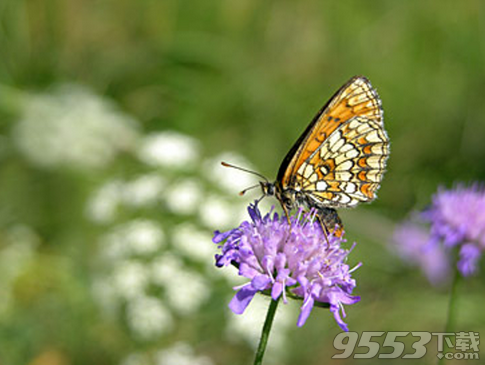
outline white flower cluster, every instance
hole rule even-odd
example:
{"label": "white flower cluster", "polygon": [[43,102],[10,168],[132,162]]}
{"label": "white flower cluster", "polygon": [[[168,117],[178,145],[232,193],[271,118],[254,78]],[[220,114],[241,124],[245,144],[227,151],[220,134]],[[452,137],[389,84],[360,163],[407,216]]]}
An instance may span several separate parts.
{"label": "white flower cluster", "polygon": [[160,168],[169,167],[185,169],[195,168],[200,152],[199,144],[192,138],[176,132],[169,131],[161,133],[155,133],[147,136],[141,144],[138,150],[138,158],[144,163],[151,166]]}
{"label": "white flower cluster", "polygon": [[60,85],[50,93],[33,95],[26,99],[26,103],[22,117],[14,128],[14,141],[20,150],[33,165],[46,168],[57,168],[61,167],[86,169],[91,168],[102,168],[112,161],[119,152],[133,149],[136,145],[137,135],[137,123],[131,118],[117,109],[108,101],[77,85]]}
{"label": "white flower cluster", "polygon": [[[224,277],[232,284],[240,283],[237,275],[226,270],[218,271],[214,266],[214,258],[217,248],[212,242],[212,233],[214,229],[232,228],[248,217],[246,207],[252,197],[240,198],[236,193],[258,182],[254,177],[235,170],[222,167],[220,162],[225,161],[251,168],[250,164],[242,157],[233,153],[226,153],[211,159],[202,159],[200,144],[192,138],[175,132],[152,133],[140,139],[136,154],[145,171],[137,176],[118,178],[106,182],[94,193],[87,206],[87,217],[96,223],[110,228],[100,239],[100,260],[104,269],[94,286],[94,292],[107,316],[123,314],[128,327],[138,340],[150,340],[170,335],[181,318],[195,315],[210,298],[213,281]],[[195,357],[189,354],[188,345],[176,345],[172,350],[163,350],[154,357],[146,353],[138,353],[128,356],[121,364],[211,364],[210,359]],[[229,328],[243,339],[248,339],[247,327],[260,329],[252,323],[249,317],[229,319]],[[124,216],[136,216],[140,218],[119,223]],[[246,326],[239,324],[249,321],[250,325]]]}
{"label": "white flower cluster", "polygon": [[129,355],[122,361],[120,365],[146,365],[150,364],[157,365],[214,365],[213,361],[207,356],[196,355],[194,349],[186,343],[182,342],[176,342],[173,346],[165,348],[156,352],[154,355],[149,355],[142,353],[133,353]]}
{"label": "white flower cluster", "polygon": [[[236,170],[221,167],[220,162],[226,160],[246,167],[251,166],[245,159],[235,153],[226,153],[205,161],[200,158],[199,143],[187,136],[174,132],[153,133],[140,140],[137,154],[141,162],[153,170],[128,180],[118,179],[107,182],[94,194],[87,207],[87,213],[90,219],[99,223],[108,223],[116,219],[118,210],[125,208],[142,208],[152,206],[163,208],[169,213],[185,217],[194,216],[206,227],[211,230],[229,228],[245,218],[247,199],[238,199],[237,192],[255,183],[254,177]],[[163,154],[170,150],[169,158]],[[207,186],[216,187],[208,191]],[[179,172],[185,170],[185,175]],[[187,172],[193,173],[188,177]]]}

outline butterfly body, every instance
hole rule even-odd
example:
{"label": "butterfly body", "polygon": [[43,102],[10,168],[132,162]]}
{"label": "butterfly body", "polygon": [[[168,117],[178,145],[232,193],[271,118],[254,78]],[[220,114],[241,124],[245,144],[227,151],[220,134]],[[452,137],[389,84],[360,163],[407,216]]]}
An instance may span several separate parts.
{"label": "butterfly body", "polygon": [[283,189],[280,183],[277,179],[275,182],[271,182],[263,181],[260,182],[262,190],[264,196],[275,196],[285,210],[290,210],[300,206],[308,208],[312,207],[311,206],[308,200],[308,196],[299,190],[294,189],[290,188]]}
{"label": "butterfly body", "polygon": [[368,80],[362,76],[356,76],[349,80],[325,105],[318,113],[284,158],[275,182],[260,182],[264,196],[275,196],[280,202],[287,215],[289,210],[299,207],[308,209],[315,208],[322,223],[331,232],[341,232],[342,224],[334,208],[353,207],[360,202],[369,202],[374,200],[385,170],[385,166],[389,153],[389,139],[383,125],[383,113],[380,99]]}

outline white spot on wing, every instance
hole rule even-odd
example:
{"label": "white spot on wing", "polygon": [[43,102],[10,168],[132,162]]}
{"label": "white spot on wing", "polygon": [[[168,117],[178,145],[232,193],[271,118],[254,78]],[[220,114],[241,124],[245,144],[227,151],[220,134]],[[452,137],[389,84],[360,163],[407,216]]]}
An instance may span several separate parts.
{"label": "white spot on wing", "polygon": [[340,150],[343,145],[345,144],[345,140],[342,138],[340,138],[337,142],[333,144],[330,148],[332,152],[336,152]]}
{"label": "white spot on wing", "polygon": [[369,123],[362,123],[357,129],[357,133],[360,134],[362,134],[371,130]]}
{"label": "white spot on wing", "polygon": [[349,160],[347,160],[338,165],[338,166],[336,170],[339,171],[347,171],[351,169],[353,165],[353,162]]}
{"label": "white spot on wing", "polygon": [[353,119],[349,124],[349,129],[353,130],[356,129],[362,124],[360,120],[358,119]]}
{"label": "white spot on wing", "polygon": [[304,177],[308,179],[310,178],[310,177],[313,173],[313,169],[311,164],[306,164],[305,167],[303,174]]}
{"label": "white spot on wing", "polygon": [[382,141],[382,138],[381,138],[376,130],[375,130],[365,136],[366,140],[370,142],[378,142]]}
{"label": "white spot on wing", "polygon": [[381,144],[375,144],[377,145],[373,145],[371,148],[372,153],[380,155],[384,153],[384,146]]}
{"label": "white spot on wing", "polygon": [[382,167],[381,162],[381,157],[379,156],[371,156],[367,158],[367,164],[371,167],[377,169],[381,168]]}
{"label": "white spot on wing", "polygon": [[346,193],[354,193],[357,189],[357,187],[355,183],[349,182],[347,184],[346,182],[343,188]]}
{"label": "white spot on wing", "polygon": [[350,180],[352,177],[352,173],[351,173],[347,171],[339,171],[335,172],[335,180],[338,181],[350,181]]}
{"label": "white spot on wing", "polygon": [[348,195],[344,194],[340,194],[340,199],[339,201],[344,204],[350,203],[351,199]]}
{"label": "white spot on wing", "polygon": [[359,151],[357,149],[353,148],[353,149],[348,151],[348,152],[345,153],[345,157],[348,159],[352,159],[357,157],[359,155]]}
{"label": "white spot on wing", "polygon": [[344,144],[340,149],[340,152],[344,153],[346,152],[354,149],[353,145],[349,143],[346,143],[348,144]]}
{"label": "white spot on wing", "polygon": [[328,148],[327,149],[325,145],[320,148],[320,156],[323,160],[328,153],[329,153]]}
{"label": "white spot on wing", "polygon": [[325,191],[327,189],[328,185],[326,182],[319,180],[316,184],[316,190],[321,191]]}
{"label": "white spot on wing", "polygon": [[335,131],[337,132],[332,133],[329,138],[328,141],[329,144],[332,145],[336,143],[337,141],[341,139],[341,132],[339,131]]}
{"label": "white spot on wing", "polygon": [[369,181],[376,182],[380,182],[382,175],[381,171],[377,170],[369,170],[366,174],[366,176]]}

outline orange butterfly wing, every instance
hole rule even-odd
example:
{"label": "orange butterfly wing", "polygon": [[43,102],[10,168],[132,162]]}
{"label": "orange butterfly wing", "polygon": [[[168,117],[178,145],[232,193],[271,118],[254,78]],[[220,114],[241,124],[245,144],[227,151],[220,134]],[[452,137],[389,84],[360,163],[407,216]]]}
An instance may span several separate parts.
{"label": "orange butterfly wing", "polygon": [[380,99],[368,80],[364,77],[358,76],[348,81],[324,106],[286,156],[279,170],[278,177],[282,190],[291,189],[305,193],[315,206],[336,207],[356,205],[359,201],[370,201],[374,198],[385,169],[385,165],[389,152],[389,140],[383,126],[383,113]]}

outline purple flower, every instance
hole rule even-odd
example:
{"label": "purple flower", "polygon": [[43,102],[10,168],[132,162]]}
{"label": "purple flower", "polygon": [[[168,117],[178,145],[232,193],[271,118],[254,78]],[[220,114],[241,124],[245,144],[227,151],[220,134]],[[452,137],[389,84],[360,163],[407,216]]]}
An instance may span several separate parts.
{"label": "purple flower", "polygon": [[468,188],[460,185],[451,190],[440,189],[433,199],[432,206],[423,213],[423,218],[427,221],[431,223],[430,238],[432,242],[442,242],[445,247],[454,247],[459,246],[459,251],[460,259],[458,263],[458,268],[463,276],[468,276],[477,272],[477,263],[485,247],[485,192],[483,188],[476,184]]}
{"label": "purple flower", "polygon": [[432,223],[431,232],[432,238],[443,241],[446,246],[451,247],[468,242],[472,242],[485,249],[485,191],[476,184],[468,188],[460,185],[452,190],[447,190],[441,189],[434,195],[433,199],[432,206],[423,213],[424,219]]}
{"label": "purple flower", "polygon": [[361,264],[350,270],[346,263],[346,259],[351,250],[341,249],[342,238],[331,235],[326,239],[318,222],[311,213],[304,214],[300,212],[291,218],[291,230],[286,217],[279,217],[277,213],[262,216],[256,205],[251,205],[247,208],[252,221],[245,221],[236,229],[222,233],[216,231],[212,242],[220,244],[221,254],[216,255],[216,266],[221,267],[231,264],[239,268],[239,274],[251,280],[245,284],[236,288],[237,292],[229,305],[232,311],[237,314],[242,314],[257,292],[267,291],[275,301],[281,296],[285,304],[289,295],[304,299],[297,325],[302,327],[316,302],[326,303],[342,330],[349,331],[342,319],[345,315],[343,304],[353,304],[359,301],[360,297],[350,295],[356,284],[350,274]]}
{"label": "purple flower", "polygon": [[433,197],[431,206],[421,214],[423,220],[430,223],[429,233],[422,228],[418,228],[424,233],[416,236],[416,230],[407,225],[403,225],[396,233],[395,238],[403,247],[407,246],[410,248],[420,246],[424,247],[418,251],[427,256],[418,259],[421,263],[425,261],[429,264],[434,261],[435,268],[427,267],[428,270],[437,271],[432,273],[428,272],[428,278],[431,274],[436,280],[441,270],[442,275],[446,275],[444,255],[448,256],[449,262],[451,249],[458,248],[459,260],[457,264],[458,269],[463,276],[470,276],[478,271],[478,262],[485,248],[485,190],[476,184],[469,187],[460,185],[450,190],[440,189]]}
{"label": "purple flower", "polygon": [[427,278],[433,285],[438,286],[443,284],[449,280],[450,274],[450,268],[448,252],[444,247],[438,244],[430,244],[430,234],[425,228],[413,222],[405,222],[395,230],[394,235],[395,248],[403,260],[412,264],[420,267],[425,274]]}

